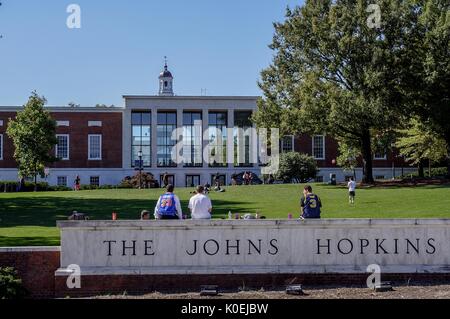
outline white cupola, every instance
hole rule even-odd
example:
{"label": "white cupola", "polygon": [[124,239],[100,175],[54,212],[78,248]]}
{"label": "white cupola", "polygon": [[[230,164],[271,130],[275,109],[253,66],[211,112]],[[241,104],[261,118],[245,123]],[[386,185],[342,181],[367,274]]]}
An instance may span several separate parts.
{"label": "white cupola", "polygon": [[162,96],[174,96],[173,87],[173,77],[171,73],[168,69],[167,62],[167,58],[165,58],[165,63],[164,70],[160,73],[159,78],[159,95]]}

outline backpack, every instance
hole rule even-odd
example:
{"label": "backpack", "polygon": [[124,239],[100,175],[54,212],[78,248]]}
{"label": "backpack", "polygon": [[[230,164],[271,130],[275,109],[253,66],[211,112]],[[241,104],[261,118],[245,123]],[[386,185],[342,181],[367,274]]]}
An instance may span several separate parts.
{"label": "backpack", "polygon": [[160,198],[160,203],[158,209],[158,214],[162,216],[176,216],[177,213],[175,201],[175,195],[173,194],[168,193],[163,195]]}

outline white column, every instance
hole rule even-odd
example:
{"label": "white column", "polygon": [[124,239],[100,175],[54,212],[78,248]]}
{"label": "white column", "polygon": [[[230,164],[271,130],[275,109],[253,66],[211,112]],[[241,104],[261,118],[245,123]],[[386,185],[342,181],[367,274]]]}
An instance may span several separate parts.
{"label": "white column", "polygon": [[230,168],[234,168],[234,138],[233,134],[234,128],[234,109],[228,109],[227,127],[229,128],[227,134],[227,157],[228,167]]}
{"label": "white column", "polygon": [[[151,144],[151,153],[152,151],[151,158],[152,167],[153,169],[157,168],[157,109],[155,108],[151,110],[151,132],[152,130],[151,137],[152,137]],[[155,176],[159,181],[159,176]]]}
{"label": "white column", "polygon": [[[182,154],[183,143],[182,145],[183,139],[182,141],[182,136],[177,136],[177,146],[176,153],[177,151],[177,156],[178,162],[177,160],[178,165],[177,166],[178,168],[182,168],[183,166],[181,152]],[[179,132],[182,132],[183,124],[183,109],[177,109],[177,127],[179,130]]]}
{"label": "white column", "polygon": [[[202,146],[202,152],[204,153],[207,148],[209,142],[208,139],[208,134],[209,118],[209,114],[208,109],[203,109],[202,112],[202,133],[203,137]],[[203,166],[204,168],[208,168],[208,158],[205,158],[203,155]]]}

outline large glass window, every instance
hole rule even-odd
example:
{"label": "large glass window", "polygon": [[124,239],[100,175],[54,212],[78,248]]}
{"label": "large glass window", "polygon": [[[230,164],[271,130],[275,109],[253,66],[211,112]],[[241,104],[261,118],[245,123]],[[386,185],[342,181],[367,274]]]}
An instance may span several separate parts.
{"label": "large glass window", "polygon": [[252,124],[251,120],[252,111],[236,111],[234,115],[234,128],[233,130],[234,134],[233,138],[234,142],[234,165],[237,167],[247,167],[252,166],[250,155],[251,153],[251,140]]}
{"label": "large glass window", "polygon": [[69,135],[57,135],[57,142],[58,140],[56,147],[56,158],[60,159],[61,160],[69,160]]}
{"label": "large glass window", "polygon": [[177,124],[177,118],[176,113],[170,112],[159,112],[157,120],[157,159],[158,167],[176,167],[177,163],[172,160],[172,152],[174,149],[177,142],[176,139],[172,139],[172,133],[176,130]]}
{"label": "large glass window", "polygon": [[139,166],[139,151],[142,151],[142,159],[144,167],[151,167],[151,112],[133,112],[132,115],[132,166]]}
{"label": "large glass window", "polygon": [[189,167],[202,167],[203,163],[202,148],[202,114],[199,112],[183,112],[183,160],[184,166]]}
{"label": "large glass window", "polygon": [[209,127],[208,131],[209,139],[209,156],[210,154],[209,166],[216,167],[227,167],[227,112],[209,112]]}
{"label": "large glass window", "polygon": [[314,137],[313,135],[312,151],[314,159],[323,160],[325,159],[325,137],[322,135],[315,135]]}

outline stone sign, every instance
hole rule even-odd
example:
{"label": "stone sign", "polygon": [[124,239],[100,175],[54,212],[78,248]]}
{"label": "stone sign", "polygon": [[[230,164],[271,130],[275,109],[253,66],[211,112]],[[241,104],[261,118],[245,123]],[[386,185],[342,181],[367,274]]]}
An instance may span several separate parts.
{"label": "stone sign", "polygon": [[286,273],[364,273],[370,264],[379,264],[382,272],[391,273],[450,272],[450,219],[324,219],[320,220],[235,220],[169,221],[66,221],[57,223],[61,231],[61,272],[70,265],[79,265],[83,274],[215,274]]}

